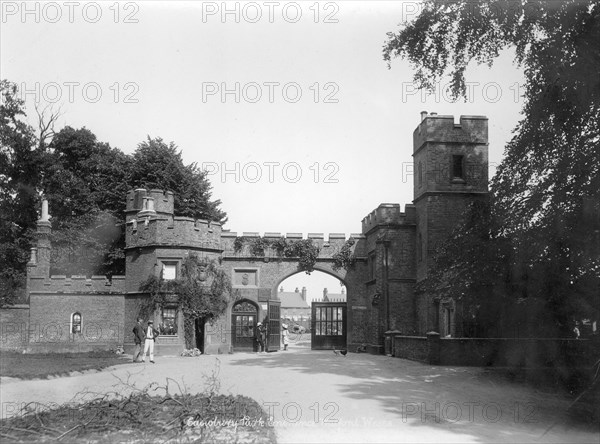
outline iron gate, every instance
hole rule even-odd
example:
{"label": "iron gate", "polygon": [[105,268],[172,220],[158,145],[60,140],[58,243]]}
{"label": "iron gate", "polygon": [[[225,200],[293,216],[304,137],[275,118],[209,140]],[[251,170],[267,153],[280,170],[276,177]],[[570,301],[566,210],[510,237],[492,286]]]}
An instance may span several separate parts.
{"label": "iron gate", "polygon": [[281,301],[277,300],[268,300],[268,313],[267,334],[266,352],[271,352],[280,350],[281,334],[281,326],[280,311]]}
{"label": "iron gate", "polygon": [[347,302],[317,302],[313,301],[311,305],[311,349],[315,350],[334,349],[345,349],[347,344],[347,327],[346,322]]}

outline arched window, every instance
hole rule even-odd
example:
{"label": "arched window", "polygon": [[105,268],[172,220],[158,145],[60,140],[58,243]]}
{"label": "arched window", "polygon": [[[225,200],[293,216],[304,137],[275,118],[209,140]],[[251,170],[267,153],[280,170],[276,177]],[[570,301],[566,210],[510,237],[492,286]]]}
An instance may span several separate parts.
{"label": "arched window", "polygon": [[74,333],[81,333],[82,325],[82,317],[80,313],[76,312],[71,315],[71,332]]}

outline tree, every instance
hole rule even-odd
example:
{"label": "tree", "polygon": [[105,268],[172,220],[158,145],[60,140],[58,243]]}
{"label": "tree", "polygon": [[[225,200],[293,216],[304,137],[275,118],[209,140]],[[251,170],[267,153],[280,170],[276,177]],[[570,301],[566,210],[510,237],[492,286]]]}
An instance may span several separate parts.
{"label": "tree", "polygon": [[224,223],[226,219],[226,213],[219,209],[220,200],[211,201],[211,186],[206,176],[206,172],[200,170],[195,163],[184,165],[181,153],[173,142],[167,144],[160,138],[149,138],[145,141],[139,144],[137,149],[133,156],[133,160],[131,176],[129,183],[130,188],[154,188],[172,191],[175,193],[175,207],[179,215],[200,219],[206,219]]}
{"label": "tree", "polygon": [[[545,300],[545,309],[551,312],[558,329],[567,331],[569,319],[585,314],[598,316],[600,304],[600,146],[600,5],[598,1],[518,1],[474,2],[467,0],[444,2],[428,0],[418,18],[395,33],[389,33],[383,53],[389,65],[394,56],[406,58],[416,68],[415,83],[431,90],[439,79],[449,75],[451,90],[455,97],[466,96],[465,72],[471,62],[492,65],[501,50],[514,48],[516,64],[524,69],[525,79],[522,118],[505,150],[505,156],[492,181],[493,204],[490,210],[497,223],[490,238],[502,238],[514,251],[508,265],[511,270],[511,285],[520,289],[512,296],[536,298]],[[452,285],[458,285],[458,279],[451,279]],[[457,260],[453,266],[465,265]]]}
{"label": "tree", "polygon": [[26,117],[24,101],[18,97],[18,86],[4,79],[0,84],[2,99],[0,113],[0,304],[15,303],[25,286],[25,272],[35,232],[42,195],[49,200],[53,231],[52,272],[60,274],[123,274],[125,270],[124,252],[125,240],[124,231],[126,196],[127,190],[141,186],[171,190],[176,194],[175,211],[178,215],[224,221],[227,215],[219,208],[220,201],[210,201],[210,183],[195,164],[185,166],[174,144],[167,145],[159,138],[143,142],[132,156],[99,140],[89,129],[66,127],[57,132],[53,129],[58,114],[47,108],[36,108],[38,119],[38,133],[22,119]]}
{"label": "tree", "polygon": [[0,83],[1,102],[0,107],[0,305],[18,302],[20,298],[20,291],[25,285],[25,267],[29,257],[29,247],[35,222],[37,205],[39,201],[37,193],[41,171],[40,166],[44,163],[45,151],[43,144],[38,144],[33,128],[23,121],[25,114],[23,100],[18,97],[16,85],[3,79]]}
{"label": "tree", "polygon": [[97,140],[96,136],[86,128],[76,129],[67,126],[57,133],[49,146],[52,151],[41,186],[50,206],[53,224],[53,263],[52,272],[59,274],[121,274],[125,273],[124,260],[124,213],[131,158],[119,150]]}

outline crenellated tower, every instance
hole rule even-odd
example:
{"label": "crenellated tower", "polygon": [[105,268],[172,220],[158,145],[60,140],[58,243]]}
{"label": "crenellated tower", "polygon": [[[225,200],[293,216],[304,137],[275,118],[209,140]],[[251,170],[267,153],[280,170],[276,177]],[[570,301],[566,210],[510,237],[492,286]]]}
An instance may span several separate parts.
{"label": "crenellated tower", "polygon": [[[464,213],[470,203],[475,200],[488,198],[488,119],[484,116],[461,116],[459,122],[455,123],[453,116],[438,115],[433,113],[422,112],[420,123],[413,133],[414,149],[414,204],[416,208],[416,277],[417,283],[427,278],[435,251],[461,221]],[[454,334],[454,302],[436,300],[434,295],[417,295],[418,333],[423,334],[430,330],[440,330],[443,335]]]}

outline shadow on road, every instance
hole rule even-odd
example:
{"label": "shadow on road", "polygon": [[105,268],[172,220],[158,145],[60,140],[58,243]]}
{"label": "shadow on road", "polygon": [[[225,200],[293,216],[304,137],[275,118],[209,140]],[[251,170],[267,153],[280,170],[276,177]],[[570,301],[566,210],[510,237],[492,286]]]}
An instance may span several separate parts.
{"label": "shadow on road", "polygon": [[[379,402],[384,411],[396,421],[416,427],[430,427],[433,433],[440,429],[470,436],[478,442],[519,442],[526,441],[557,442],[598,442],[598,426],[574,421],[564,414],[571,401],[565,394],[540,390],[521,384],[513,384],[493,372],[481,368],[432,366],[397,358],[350,353],[346,356],[336,355],[331,351],[313,351],[301,348],[291,350],[237,358],[231,365],[282,369],[290,372],[291,379],[296,371],[316,376],[330,374],[340,376],[339,390],[347,397],[359,400],[370,399]],[[542,437],[545,431],[554,424],[552,430]]]}

